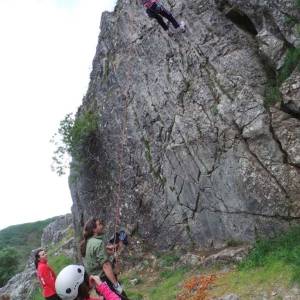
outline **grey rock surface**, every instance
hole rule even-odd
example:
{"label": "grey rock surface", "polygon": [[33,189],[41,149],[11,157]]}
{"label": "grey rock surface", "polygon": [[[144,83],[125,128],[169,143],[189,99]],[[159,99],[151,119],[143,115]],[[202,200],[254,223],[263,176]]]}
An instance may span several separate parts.
{"label": "grey rock surface", "polygon": [[[43,233],[41,239],[41,247],[43,248],[47,248],[47,247],[60,242],[65,239],[67,235],[68,236],[67,241],[65,241],[66,244],[70,244],[70,240],[74,241],[73,240],[73,218],[71,214],[66,214],[68,215],[63,215],[56,218],[56,220],[48,225],[43,231]],[[73,249],[74,245],[73,246],[72,242],[68,249]]]}
{"label": "grey rock surface", "polygon": [[292,112],[298,115],[299,117],[300,113],[300,72],[296,69],[291,76],[283,83],[281,87],[281,91],[283,98],[283,103],[285,107],[286,107]]}
{"label": "grey rock surface", "polygon": [[214,265],[217,263],[228,264],[233,263],[237,263],[241,262],[243,258],[245,258],[247,254],[248,254],[250,249],[249,246],[240,246],[242,247],[227,248],[217,253],[211,255],[207,257],[203,260],[202,265],[206,267]]}
{"label": "grey rock surface", "polygon": [[[99,117],[100,136],[90,158],[70,184],[73,203],[72,210],[77,233],[81,235],[83,223],[91,216],[99,216],[105,219],[112,229],[116,219],[154,246],[167,248],[179,245],[183,247],[196,246],[220,247],[228,240],[251,241],[262,235],[271,236],[299,222],[300,185],[299,180],[299,118],[278,108],[269,108],[265,103],[265,89],[270,77],[270,67],[273,73],[280,67],[288,45],[295,45],[298,38],[293,32],[294,25],[285,21],[287,16],[300,20],[299,11],[292,0],[247,1],[231,0],[224,1],[194,0],[162,1],[172,11],[178,20],[184,19],[187,23],[187,32],[170,37],[153,21],[146,17],[141,6],[134,1],[118,1],[114,12],[102,14],[101,29],[88,90],[78,113],[88,110],[94,111]],[[292,83],[293,95],[299,95],[299,87]]]}

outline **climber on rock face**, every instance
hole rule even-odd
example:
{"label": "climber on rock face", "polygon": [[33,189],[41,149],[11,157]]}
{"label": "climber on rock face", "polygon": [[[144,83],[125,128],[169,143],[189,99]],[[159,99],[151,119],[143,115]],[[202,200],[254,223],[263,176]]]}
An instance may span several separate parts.
{"label": "climber on rock face", "polygon": [[183,33],[185,30],[185,24],[182,20],[179,24],[177,21],[170,12],[166,9],[164,7],[160,2],[159,4],[159,0],[141,0],[142,3],[146,9],[146,12],[150,18],[155,18],[165,31],[168,31],[169,34],[173,34],[172,33],[169,29],[168,25],[164,21],[163,17],[170,21],[175,29],[177,30],[178,29],[182,31]]}

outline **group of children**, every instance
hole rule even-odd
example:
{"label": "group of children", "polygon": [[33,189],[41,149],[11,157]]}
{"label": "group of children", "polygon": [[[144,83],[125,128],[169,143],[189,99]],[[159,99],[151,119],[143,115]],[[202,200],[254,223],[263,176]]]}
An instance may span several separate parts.
{"label": "group of children", "polygon": [[43,289],[43,295],[46,300],[96,300],[100,299],[115,300],[128,299],[117,279],[117,275],[119,271],[118,261],[116,259],[116,253],[120,251],[124,245],[128,243],[125,231],[120,231],[105,245],[103,238],[104,230],[104,224],[100,219],[92,218],[85,223],[83,238],[80,248],[84,266],[80,265],[69,265],[62,269],[57,277],[52,269],[48,264],[47,254],[44,249],[39,249],[35,255],[35,264],[37,271],[37,275]]}

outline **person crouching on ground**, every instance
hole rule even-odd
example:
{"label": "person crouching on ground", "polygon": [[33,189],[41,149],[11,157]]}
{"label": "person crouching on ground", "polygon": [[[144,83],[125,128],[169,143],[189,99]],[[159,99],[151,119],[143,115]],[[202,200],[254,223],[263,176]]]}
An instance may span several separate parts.
{"label": "person crouching on ground", "polygon": [[42,293],[44,298],[48,300],[60,300],[60,299],[57,295],[55,289],[55,284],[56,274],[48,264],[48,260],[46,251],[44,249],[40,249],[36,251],[35,256],[35,265],[37,272],[37,276],[41,284],[43,291]]}
{"label": "person crouching on ground", "polygon": [[91,300],[104,299],[99,297],[95,298],[90,298],[90,292],[94,287],[97,292],[105,298],[105,300],[119,300],[121,299],[118,295],[111,291],[106,283],[101,281],[99,277],[92,275],[88,276],[83,266],[77,265],[69,265],[62,269],[58,275],[55,284],[56,291],[62,300]]}

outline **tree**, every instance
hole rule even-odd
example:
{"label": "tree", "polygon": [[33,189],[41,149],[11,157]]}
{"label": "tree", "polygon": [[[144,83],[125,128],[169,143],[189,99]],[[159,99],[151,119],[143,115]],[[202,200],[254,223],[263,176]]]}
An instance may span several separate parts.
{"label": "tree", "polygon": [[[61,122],[57,134],[56,132],[50,141],[56,146],[52,160],[52,170],[56,172],[60,176],[65,174],[67,169],[71,166],[77,168],[88,160],[97,160],[97,158],[90,150],[90,145],[93,140],[98,140],[99,138],[98,118],[92,111],[86,111],[74,118],[72,114],[67,114]],[[71,159],[73,159],[73,163],[71,165]]]}
{"label": "tree", "polygon": [[16,274],[16,273],[18,269],[19,257],[18,253],[16,249],[11,247],[7,247],[1,250],[0,251],[0,286],[4,286],[11,277]]}

